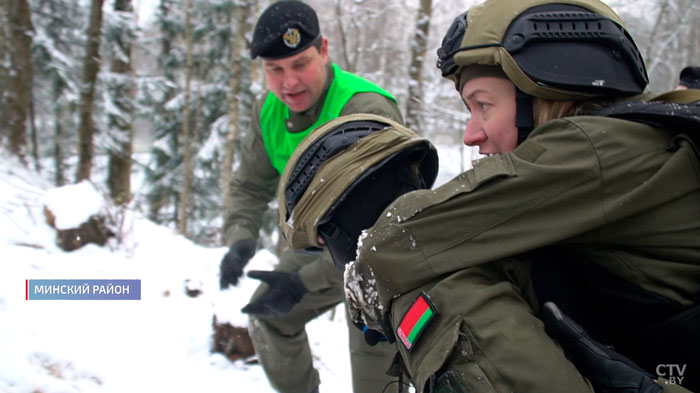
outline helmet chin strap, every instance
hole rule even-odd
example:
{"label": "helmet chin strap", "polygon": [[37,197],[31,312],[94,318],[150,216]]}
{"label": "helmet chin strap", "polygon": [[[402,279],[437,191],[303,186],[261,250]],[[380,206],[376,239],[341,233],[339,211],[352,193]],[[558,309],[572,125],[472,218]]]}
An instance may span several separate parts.
{"label": "helmet chin strap", "polygon": [[519,145],[526,140],[529,135],[534,128],[533,106],[532,101],[532,96],[525,93],[516,87],[516,126],[518,130],[518,134],[517,145]]}

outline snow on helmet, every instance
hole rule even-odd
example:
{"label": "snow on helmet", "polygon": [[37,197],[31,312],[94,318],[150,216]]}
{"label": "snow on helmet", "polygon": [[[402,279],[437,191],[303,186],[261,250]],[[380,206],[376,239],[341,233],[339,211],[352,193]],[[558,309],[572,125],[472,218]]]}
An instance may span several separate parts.
{"label": "snow on helmet", "polygon": [[465,67],[476,65],[499,66],[517,88],[528,95],[554,100],[579,100],[602,96],[622,96],[640,94],[648,83],[646,70],[639,50],[619,17],[610,7],[598,0],[489,0],[456,17],[439,49],[437,66],[441,69],[443,76],[452,79],[460,89],[459,77]]}
{"label": "snow on helmet", "polygon": [[385,208],[398,197],[407,192],[431,187],[437,175],[438,167],[437,151],[431,143],[411,130],[387,118],[370,114],[357,114],[340,117],[326,123],[314,131],[298,146],[286,165],[278,187],[279,213],[280,227],[289,246],[294,250],[312,252],[327,247],[337,267],[342,270],[347,263],[355,259],[357,242],[362,230],[371,227]]}

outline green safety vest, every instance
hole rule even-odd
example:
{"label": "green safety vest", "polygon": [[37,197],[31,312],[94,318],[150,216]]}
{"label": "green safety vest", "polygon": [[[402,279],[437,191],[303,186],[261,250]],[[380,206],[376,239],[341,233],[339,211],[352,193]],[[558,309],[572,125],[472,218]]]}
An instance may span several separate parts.
{"label": "green safety vest", "polygon": [[356,93],[365,92],[374,92],[385,96],[396,102],[395,98],[389,93],[373,83],[363,78],[340,69],[337,65],[333,64],[334,77],[327,94],[320,114],[315,123],[305,130],[298,132],[288,132],[285,124],[290,115],[289,108],[271,92],[267,96],[260,113],[260,121],[263,141],[270,161],[275,169],[281,174],[287,162],[298,145],[310,132],[322,124],[339,116],[345,105]]}

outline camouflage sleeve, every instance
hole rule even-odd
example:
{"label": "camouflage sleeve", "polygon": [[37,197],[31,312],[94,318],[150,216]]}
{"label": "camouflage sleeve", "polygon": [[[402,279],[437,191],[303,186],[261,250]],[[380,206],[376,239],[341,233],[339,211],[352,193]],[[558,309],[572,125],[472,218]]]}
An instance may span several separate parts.
{"label": "camouflage sleeve", "polygon": [[308,290],[314,292],[337,286],[339,281],[342,280],[339,271],[333,263],[330,253],[326,250],[324,250],[321,256],[310,263],[304,266],[298,271],[301,281]]}
{"label": "camouflage sleeve", "polygon": [[228,246],[239,240],[248,238],[257,239],[259,231],[262,225],[263,216],[268,207],[268,203],[274,198],[279,178],[279,174],[270,162],[262,138],[259,117],[261,102],[257,102],[253,109],[251,125],[243,137],[240,152],[239,166],[235,170],[230,188],[231,200],[231,205],[225,220],[225,234],[224,239]]}
{"label": "camouflage sleeve", "polygon": [[367,92],[363,93],[357,93],[347,102],[340,115],[346,115],[358,113],[367,113],[374,114],[386,117],[403,124],[403,117],[396,103],[392,100],[380,94],[372,92]]}
{"label": "camouflage sleeve", "polygon": [[403,195],[387,208],[389,213],[381,216],[363,240],[356,266],[357,274],[374,274],[381,304],[387,311],[393,299],[440,277],[487,262],[509,257],[570,238],[604,222],[601,212],[600,168],[597,155],[586,134],[577,127],[558,120],[537,135],[533,135],[514,152],[490,156],[475,162],[474,167],[435,190],[423,190]]}

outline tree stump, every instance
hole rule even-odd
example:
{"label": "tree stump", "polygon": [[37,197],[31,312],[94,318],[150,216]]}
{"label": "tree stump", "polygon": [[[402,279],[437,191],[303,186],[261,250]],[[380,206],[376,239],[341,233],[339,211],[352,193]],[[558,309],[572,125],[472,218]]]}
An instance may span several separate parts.
{"label": "tree stump", "polygon": [[247,328],[233,326],[229,323],[218,323],[215,314],[213,317],[213,328],[214,332],[212,352],[218,352],[223,354],[232,361],[241,359],[245,359],[255,354],[251,339]]}
{"label": "tree stump", "polygon": [[78,249],[87,244],[92,243],[104,246],[109,238],[116,235],[107,227],[107,217],[103,215],[93,215],[89,217],[87,221],[82,223],[79,227],[75,228],[61,229],[56,228],[54,214],[46,207],[44,207],[44,213],[47,223],[56,230],[57,234],[56,242],[59,247],[66,251],[72,251]]}

